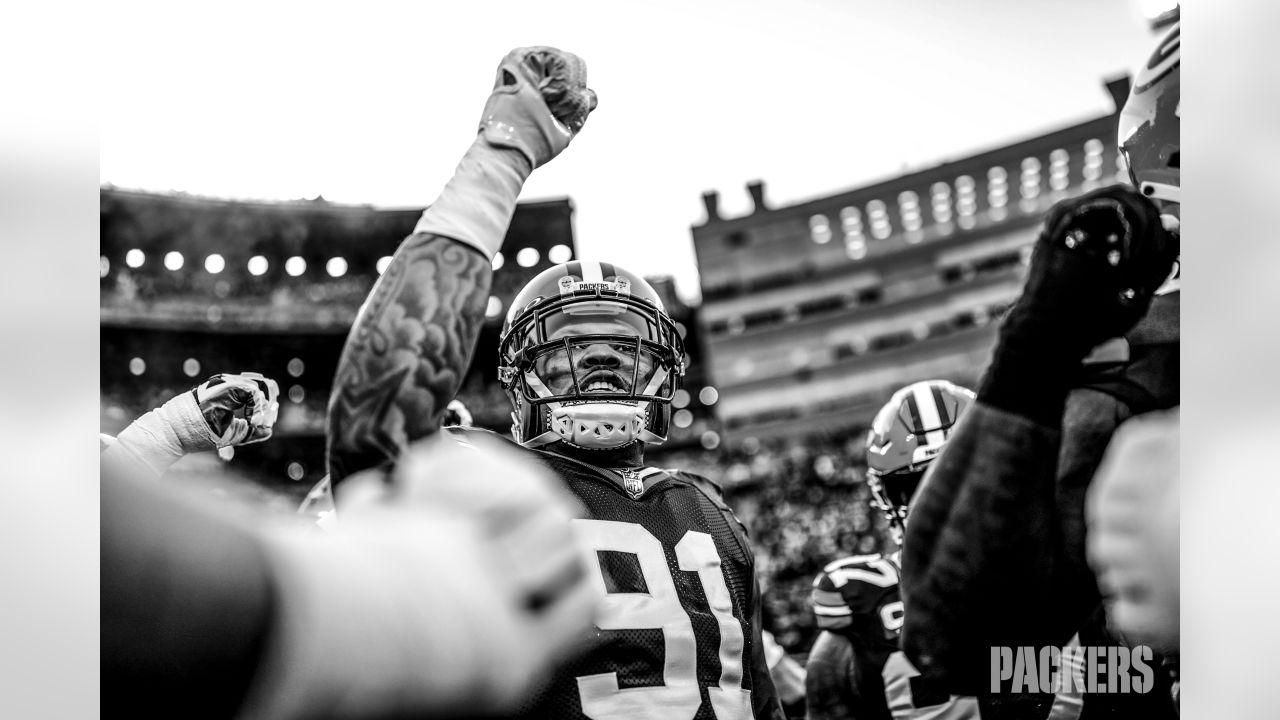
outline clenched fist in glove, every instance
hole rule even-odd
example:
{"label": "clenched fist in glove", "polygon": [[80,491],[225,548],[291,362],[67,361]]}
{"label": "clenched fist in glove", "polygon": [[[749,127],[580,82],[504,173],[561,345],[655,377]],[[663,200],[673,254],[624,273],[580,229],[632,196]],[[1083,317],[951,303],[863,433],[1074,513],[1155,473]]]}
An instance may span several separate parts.
{"label": "clenched fist in glove", "polygon": [[519,149],[536,169],[563,151],[586,122],[588,114],[598,105],[595,92],[586,87],[587,70],[585,63],[576,55],[549,47],[531,47],[514,49],[500,62],[494,89],[486,104],[479,128],[485,140],[496,146]]}
{"label": "clenched fist in glove", "polygon": [[219,374],[137,419],[104,448],[101,462],[140,464],[156,476],[162,475],[173,463],[190,453],[215,450],[264,441],[270,437],[278,412],[278,384],[255,371],[237,374]]}
{"label": "clenched fist in glove", "polygon": [[1094,347],[1129,330],[1145,314],[1158,287],[1168,277],[1178,254],[1178,236],[1164,229],[1157,208],[1146,198],[1126,186],[1111,186],[1058,204],[1049,213],[1035,245],[1024,290],[1001,324],[998,345],[978,394],[979,401],[1055,428],[1060,424],[1064,400],[1083,360]]}
{"label": "clenched fist in glove", "polygon": [[587,70],[584,61],[576,55],[555,48],[539,46],[513,49],[499,64],[495,85],[482,113],[478,135],[438,199],[425,212],[414,230],[464,241],[491,259],[501,245],[521,188],[531,172],[560,154],[580,131],[597,104],[596,93],[587,87]]}

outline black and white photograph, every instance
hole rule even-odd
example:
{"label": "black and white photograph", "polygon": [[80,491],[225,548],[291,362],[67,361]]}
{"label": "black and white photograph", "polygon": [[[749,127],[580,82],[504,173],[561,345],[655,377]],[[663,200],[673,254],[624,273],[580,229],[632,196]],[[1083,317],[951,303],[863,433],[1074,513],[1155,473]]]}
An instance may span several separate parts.
{"label": "black and white photograph", "polygon": [[[1192,403],[1184,457],[1181,390],[1214,387],[1182,378],[1181,33],[1201,21],[1173,0],[1027,0],[492,2],[122,4],[42,22],[90,51],[71,61],[78,83],[26,84],[94,113],[77,139],[13,142],[12,187],[53,185],[24,163],[75,174],[76,242],[26,240],[52,211],[14,196],[12,273],[64,262],[84,304],[32,277],[15,281],[14,317],[39,306],[96,333],[96,343],[52,321],[14,320],[11,398],[2,431],[37,456],[1,522],[15,555],[7,636],[53,684],[14,680],[6,716],[272,720],[418,718],[613,720],[1067,720],[1247,717],[1241,685],[1266,690],[1273,621],[1276,593],[1235,590],[1229,577],[1277,545],[1245,534],[1273,524],[1280,489],[1226,490],[1260,484],[1278,428],[1263,396],[1280,349],[1271,336],[1276,243],[1194,214],[1239,203],[1266,209],[1275,174],[1226,176],[1223,156],[1277,156],[1275,83],[1218,70],[1188,106],[1194,120],[1226,90],[1247,88],[1256,110],[1201,144],[1187,277],[1193,302],[1225,301],[1207,326],[1246,342],[1242,353],[1196,331],[1185,357],[1197,379],[1214,352],[1244,365],[1218,374],[1215,410]],[[1227,36],[1208,17],[1191,59],[1253,65],[1273,46],[1262,15],[1251,32]],[[80,113],[14,100],[9,127],[69,127]],[[1204,634],[1261,654],[1228,671],[1200,641]],[[99,290],[86,286],[96,209]],[[98,431],[97,468],[60,469],[89,461],[87,421]]]}

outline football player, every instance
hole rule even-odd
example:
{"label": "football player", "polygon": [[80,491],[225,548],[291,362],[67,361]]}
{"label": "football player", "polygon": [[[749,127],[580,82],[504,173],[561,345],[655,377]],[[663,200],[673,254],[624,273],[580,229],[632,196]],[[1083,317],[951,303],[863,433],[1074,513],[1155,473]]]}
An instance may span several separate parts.
{"label": "football player", "polygon": [[[781,710],[762,652],[759,593],[745,532],[710,481],[687,473],[645,466],[644,448],[664,441],[686,362],[682,339],[655,290],[640,277],[609,263],[576,261],[545,269],[516,294],[500,337],[500,379],[512,404],[513,442],[556,474],[585,508],[572,523],[592,585],[603,595],[592,632],[582,635],[583,654],[561,668],[516,710],[521,717],[621,719],[672,718],[781,718]],[[399,249],[356,320],[339,364],[329,410],[329,467],[341,510],[343,478],[365,468],[393,468],[409,443],[435,432],[466,371],[488,304],[493,257],[502,243],[521,185],[534,169],[558,155],[577,134],[596,102],[580,58],[551,48],[520,48],[503,59],[478,134],[450,182]],[[555,602],[564,589],[552,583],[528,588],[530,612]],[[485,431],[454,428],[463,439]],[[530,563],[545,565],[557,558],[527,557]],[[472,491],[477,504],[490,502],[479,489]]]}
{"label": "football player", "polygon": [[[806,697],[808,719],[863,718],[882,720],[928,717],[953,719],[978,717],[975,699],[952,696],[928,682],[911,665],[898,645],[905,612],[899,591],[899,551],[887,555],[875,554],[846,557],[829,563],[815,579],[811,598],[819,632],[807,661]],[[943,449],[957,421],[974,399],[972,391],[944,380],[921,381],[899,389],[874,417],[867,439],[867,481],[872,496],[871,505],[885,515],[893,546],[901,546],[911,500],[928,466]]]}
{"label": "football player", "polygon": [[[1077,633],[1083,647],[1123,643],[1103,621],[1097,580],[1086,556],[1086,494],[1117,426],[1130,417],[1179,405],[1179,293],[1169,279],[1175,276],[1180,239],[1179,25],[1173,25],[1138,74],[1121,117],[1118,142],[1128,164],[1132,185],[1107,187],[1061,203],[1049,211],[1034,248],[1023,292],[1001,323],[998,340],[972,410],[917,497],[903,555],[903,593],[910,611],[904,624],[903,647],[917,667],[955,692],[979,692],[990,684],[985,659],[993,646],[1057,647]],[[1137,717],[1176,716],[1163,686],[1157,693],[1085,694],[1085,710]],[[1168,678],[1157,672],[1156,683],[1168,685]]]}

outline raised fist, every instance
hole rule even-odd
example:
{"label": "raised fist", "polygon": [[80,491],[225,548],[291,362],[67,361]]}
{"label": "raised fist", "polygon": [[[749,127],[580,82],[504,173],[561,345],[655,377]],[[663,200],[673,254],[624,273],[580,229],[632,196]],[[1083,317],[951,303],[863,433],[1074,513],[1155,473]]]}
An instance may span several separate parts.
{"label": "raised fist", "polygon": [[1178,236],[1164,229],[1156,205],[1132,189],[1118,184],[1060,203],[1050,210],[1035,246],[1024,290],[1000,328],[1002,340],[1021,338],[1040,344],[1074,362],[1083,358],[1099,343],[1126,333],[1146,313],[1155,292],[1170,273],[1178,254]]}
{"label": "raised fist", "polygon": [[535,169],[559,154],[583,127],[589,114],[597,105],[596,94],[586,86],[587,74],[585,62],[574,54],[550,47],[538,46],[513,49],[498,66],[494,89],[485,106],[479,129],[485,140],[496,146],[517,149],[527,157]]}
{"label": "raised fist", "polygon": [[217,449],[260,442],[270,438],[278,412],[279,387],[275,381],[254,371],[237,374],[217,374],[191,390],[200,412],[216,440]]}

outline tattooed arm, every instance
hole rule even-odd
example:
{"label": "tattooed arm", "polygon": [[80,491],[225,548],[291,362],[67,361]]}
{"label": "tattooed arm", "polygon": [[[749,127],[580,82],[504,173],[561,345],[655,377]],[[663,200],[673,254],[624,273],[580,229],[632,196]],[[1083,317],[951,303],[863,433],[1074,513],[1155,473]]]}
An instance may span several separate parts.
{"label": "tattooed arm", "polygon": [[327,416],[328,471],[335,486],[347,475],[396,460],[408,444],[434,432],[465,376],[483,321],[492,278],[490,261],[505,236],[520,190],[532,171],[564,150],[595,107],[595,94],[586,87],[586,65],[573,54],[545,47],[516,48],[499,63],[496,86],[485,107],[477,136],[438,199],[425,211],[413,234],[403,242],[356,319],[339,362]]}
{"label": "tattooed arm", "polygon": [[404,241],[359,314],[342,353],[328,410],[327,445],[330,475],[334,482],[360,470],[394,460],[407,445],[436,431],[445,410],[462,383],[481,327],[492,278],[490,261],[478,251],[452,239],[428,233],[415,233]]}

